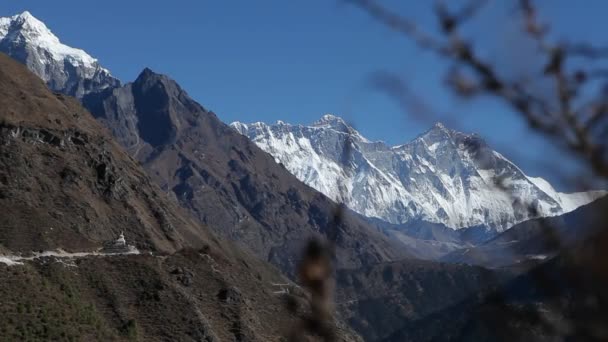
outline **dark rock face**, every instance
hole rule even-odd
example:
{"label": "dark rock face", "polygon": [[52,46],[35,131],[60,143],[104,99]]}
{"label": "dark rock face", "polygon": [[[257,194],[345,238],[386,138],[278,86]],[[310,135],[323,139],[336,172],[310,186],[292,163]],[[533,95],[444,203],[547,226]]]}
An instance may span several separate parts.
{"label": "dark rock face", "polygon": [[[137,130],[137,117],[132,114],[134,105],[132,97],[131,85],[126,85],[123,87],[113,88],[109,88],[102,91],[85,95],[82,100],[83,104],[96,118],[104,122],[112,122],[113,124],[106,125],[110,130],[115,140],[119,142],[127,151],[131,151],[139,146],[139,136],[134,134]],[[118,115],[111,117],[105,117],[105,112],[112,112]],[[100,101],[111,96],[116,101]],[[124,122],[121,124],[113,123],[119,120]],[[105,109],[106,106],[112,109]]]}
{"label": "dark rock face", "polygon": [[[293,274],[302,245],[308,238],[317,235],[335,234],[339,267],[357,267],[402,257],[406,254],[390,242],[372,226],[303,184],[246,138],[224,124],[213,114],[194,101],[172,79],[145,69],[136,81],[123,87],[88,96],[83,99],[84,105],[117,136],[117,140],[123,144],[135,158],[141,161],[148,172],[166,191],[171,191],[184,207],[188,208],[200,221],[210,225],[223,235],[244,244],[265,260],[269,260],[289,274]],[[339,212],[344,212],[343,218],[336,224],[333,217]]]}
{"label": "dark rock face", "polygon": [[168,94],[167,90],[171,88],[166,85],[167,80],[157,75],[154,75],[151,70],[145,69],[138,79],[133,83],[132,87],[135,109],[135,113],[138,114],[138,131],[141,138],[155,148],[162,145],[171,144],[176,135],[177,127],[173,126],[174,119],[170,101],[170,96],[180,94]]}

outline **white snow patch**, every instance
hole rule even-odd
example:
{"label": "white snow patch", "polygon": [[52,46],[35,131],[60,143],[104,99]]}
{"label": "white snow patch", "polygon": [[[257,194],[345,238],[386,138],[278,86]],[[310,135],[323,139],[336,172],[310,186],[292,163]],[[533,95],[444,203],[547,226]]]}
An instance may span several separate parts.
{"label": "white snow patch", "polygon": [[434,143],[429,146],[428,147],[429,151],[434,152],[436,151],[440,144],[440,142],[436,142]]}

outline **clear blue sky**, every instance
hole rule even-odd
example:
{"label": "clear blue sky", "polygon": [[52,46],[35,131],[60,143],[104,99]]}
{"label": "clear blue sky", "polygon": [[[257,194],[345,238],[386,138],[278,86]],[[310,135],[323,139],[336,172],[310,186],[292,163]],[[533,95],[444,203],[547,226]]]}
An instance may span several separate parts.
{"label": "clear blue sky", "polygon": [[[186,1],[114,0],[96,1],[66,0],[44,1],[0,1],[0,16],[9,16],[27,10],[44,22],[66,44],[86,50],[124,82],[132,81],[145,66],[175,79],[199,102],[226,122],[237,120],[246,122],[259,121],[273,122],[280,119],[292,123],[309,123],[326,113],[341,115],[353,123],[368,138],[395,144],[406,142],[428,128],[431,123],[411,120],[393,100],[370,85],[370,74],[377,71],[390,71],[403,76],[411,87],[438,110],[460,118],[456,128],[481,134],[497,149],[513,159],[532,175],[542,175],[554,181],[555,176],[540,169],[539,159],[547,153],[547,146],[526,132],[525,126],[493,101],[484,100],[471,105],[453,98],[441,85],[441,76],[445,65],[428,53],[422,53],[407,40],[383,27],[358,10],[335,0]],[[563,0],[540,0],[545,17],[552,20],[560,37],[578,37],[607,44],[605,17],[608,12],[608,1],[599,0],[575,2]],[[490,14],[487,19],[468,31],[483,41],[491,36],[500,38],[488,46],[487,55],[501,63],[524,58],[517,54],[517,45],[510,45],[508,22]],[[432,1],[392,1],[384,3],[395,4],[403,14],[432,29],[435,25],[430,7]],[[491,13],[510,9],[487,9]]]}

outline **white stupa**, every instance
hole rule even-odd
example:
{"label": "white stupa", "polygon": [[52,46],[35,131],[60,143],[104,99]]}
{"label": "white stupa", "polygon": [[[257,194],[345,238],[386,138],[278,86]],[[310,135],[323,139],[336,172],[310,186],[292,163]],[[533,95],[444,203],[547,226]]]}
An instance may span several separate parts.
{"label": "white stupa", "polygon": [[124,232],[121,232],[117,239],[112,241],[108,241],[101,250],[100,253],[113,254],[139,254],[138,250],[133,246],[128,245],[124,236]]}
{"label": "white stupa", "polygon": [[127,245],[126,242],[123,231],[121,232],[118,239],[115,241],[115,245],[118,246],[125,246]]}

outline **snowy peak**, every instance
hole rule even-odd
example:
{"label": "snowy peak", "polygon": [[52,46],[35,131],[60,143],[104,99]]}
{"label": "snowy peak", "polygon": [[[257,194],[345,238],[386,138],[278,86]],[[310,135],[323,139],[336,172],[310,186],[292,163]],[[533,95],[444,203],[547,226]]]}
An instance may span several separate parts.
{"label": "snowy peak", "polygon": [[351,141],[353,139],[362,140],[366,140],[363,136],[343,119],[340,117],[330,114],[325,114],[318,120],[313,123],[310,127],[313,127],[321,129],[328,129],[348,135]]}
{"label": "snowy peak", "polygon": [[98,61],[82,50],[72,48],[61,43],[59,39],[50,31],[44,23],[36,18],[30,12],[26,11],[22,13],[9,18],[0,18],[4,20],[0,26],[4,26],[0,30],[0,38],[7,39],[14,41],[21,41],[27,44],[34,44],[39,47],[46,49],[54,58],[59,60],[67,58],[77,63],[91,67],[91,66]]}
{"label": "snowy peak", "polygon": [[[11,32],[27,32],[34,36],[52,35],[44,23],[40,21],[36,18],[28,11],[24,11],[23,13],[10,17],[0,18],[0,34],[4,36]],[[54,39],[58,39],[57,38],[53,36]]]}
{"label": "snowy peak", "polygon": [[335,130],[347,132],[352,129],[342,118],[335,116],[331,114],[324,114],[319,120],[315,121],[312,125],[314,127],[335,129]]}
{"label": "snowy peak", "polygon": [[445,130],[446,128],[444,124],[443,123],[438,121],[439,122],[437,122],[433,125],[433,129],[438,129]]}
{"label": "snowy peak", "polygon": [[436,122],[424,135],[436,135],[441,134],[450,135],[450,132],[452,132],[452,130],[448,129],[444,124],[440,122]]}
{"label": "snowy peak", "polygon": [[434,124],[431,128],[424,133],[420,135],[410,143],[414,143],[417,141],[422,141],[429,145],[437,142],[452,141],[454,132],[446,128],[442,123],[439,122]]}
{"label": "snowy peak", "polygon": [[0,18],[0,50],[22,63],[46,82],[52,90],[62,92],[79,98],[88,93],[97,91],[110,87],[118,86],[120,82],[111,76],[109,71],[99,65],[97,60],[82,50],[70,47],[62,43],[43,22],[34,17],[29,11],[14,16]]}
{"label": "snowy peak", "polygon": [[[381,142],[370,142],[339,117],[332,115],[325,115],[310,126],[279,124],[275,125],[232,123],[232,127],[248,137],[264,150],[272,155],[300,180],[338,202],[342,202],[362,215],[379,218],[392,223],[405,223],[415,219],[444,224],[455,229],[482,225],[493,231],[503,231],[515,224],[534,217],[527,208],[532,205],[540,216],[555,216],[572,210],[601,196],[604,192],[565,194],[557,192],[545,181],[539,178],[529,178],[515,165],[490,147],[480,136],[454,131],[439,123],[408,143],[397,146],[388,146]],[[497,182],[508,191],[498,189]]]}
{"label": "snowy peak", "polygon": [[470,134],[463,133],[446,127],[443,123],[437,122],[428,130],[407,144],[414,144],[418,141],[422,140],[429,145],[438,142],[451,142],[456,148],[457,146],[464,147],[473,147],[480,148],[488,146],[483,139],[478,135],[474,133]]}
{"label": "snowy peak", "polygon": [[21,34],[24,38],[35,39],[52,43],[59,43],[59,39],[54,35],[52,33],[43,22],[34,17],[28,10],[22,13],[9,18],[8,22],[7,34]]}
{"label": "snowy peak", "polygon": [[46,32],[50,33],[46,25],[33,16],[29,11],[24,11],[23,13],[10,17],[4,17],[0,18],[0,34],[5,35],[10,31],[12,32],[19,31]]}

